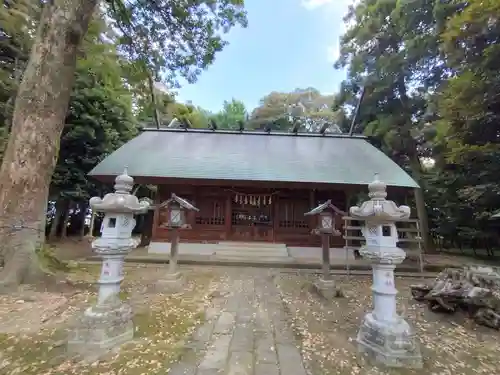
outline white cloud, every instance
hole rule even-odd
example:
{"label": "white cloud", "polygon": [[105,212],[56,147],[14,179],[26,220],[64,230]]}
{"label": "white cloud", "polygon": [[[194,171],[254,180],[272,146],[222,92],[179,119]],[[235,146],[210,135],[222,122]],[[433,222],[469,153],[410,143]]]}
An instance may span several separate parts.
{"label": "white cloud", "polygon": [[[356,0],[337,0],[334,2],[330,2],[330,15],[332,24],[335,25],[331,30],[331,34],[333,39],[327,47],[326,50],[326,57],[328,62],[332,63],[336,62],[340,55],[340,38],[347,30],[351,25],[346,24],[343,20],[347,13],[350,5],[356,4]],[[323,0],[323,4],[327,4],[327,0]],[[322,0],[309,0],[319,2]]]}
{"label": "white cloud", "polygon": [[[302,6],[308,10],[313,10],[323,6],[329,4],[333,3],[335,0],[302,0],[301,3]],[[340,0],[336,0],[338,1]]]}

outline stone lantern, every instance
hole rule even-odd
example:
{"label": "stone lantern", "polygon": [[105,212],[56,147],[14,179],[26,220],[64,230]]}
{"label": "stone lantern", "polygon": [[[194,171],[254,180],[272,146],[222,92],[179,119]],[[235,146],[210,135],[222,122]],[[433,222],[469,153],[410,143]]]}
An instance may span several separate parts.
{"label": "stone lantern", "polygon": [[418,341],[410,325],[401,317],[396,314],[396,298],[397,292],[394,281],[394,270],[397,265],[402,263],[406,256],[405,251],[397,247],[398,237],[395,222],[410,218],[410,208],[406,206],[398,206],[392,201],[386,200],[386,186],[376,174],[373,182],[369,184],[369,194],[370,200],[365,202],[360,206],[350,207],[350,216],[357,220],[364,221],[362,232],[367,244],[360,249],[361,256],[367,259],[372,263],[373,275],[373,300],[374,310],[366,314],[358,333],[357,339],[359,351],[368,355],[371,359],[392,367],[403,367],[422,368],[422,360]]}
{"label": "stone lantern", "polygon": [[95,197],[91,198],[89,202],[93,211],[104,213],[102,236],[92,241],[92,248],[102,259],[102,263],[97,301],[95,305],[86,310],[77,328],[71,333],[68,344],[70,350],[84,355],[97,356],[102,351],[131,340],[133,336],[132,310],[128,304],[122,302],[119,297],[120,285],[123,279],[123,265],[125,256],[138,245],[138,240],[132,238],[132,231],[135,226],[134,215],[144,213],[149,209],[149,201],[139,201],[136,196],[130,194],[135,180],[127,174],[127,169],[115,179],[115,192],[107,194],[103,198]]}
{"label": "stone lantern", "polygon": [[186,221],[187,212],[192,211],[198,212],[200,210],[186,200],[172,193],[171,198],[164,202],[159,207],[159,209],[167,209],[168,215],[167,222],[160,226],[169,229],[171,240],[171,246],[168,273],[158,282],[161,284],[168,287],[170,290],[175,291],[182,285],[182,280],[180,272],[178,270],[178,259],[179,229],[191,229],[191,226]]}
{"label": "stone lantern", "polygon": [[322,240],[322,276],[314,285],[319,292],[326,297],[340,296],[341,292],[336,287],[334,281],[331,277],[330,270],[330,250],[329,245],[331,236],[340,236],[341,232],[336,229],[335,220],[336,215],[341,217],[346,216],[346,213],[342,211],[332,204],[330,199],[329,200],[303,215],[308,216],[316,216],[318,220],[317,224],[317,228],[313,229],[312,233],[316,235],[320,235]]}

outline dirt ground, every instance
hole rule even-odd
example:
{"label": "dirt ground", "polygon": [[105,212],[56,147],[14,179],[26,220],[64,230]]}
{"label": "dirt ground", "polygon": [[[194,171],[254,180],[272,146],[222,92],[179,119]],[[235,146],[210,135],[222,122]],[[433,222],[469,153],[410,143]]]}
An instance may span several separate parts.
{"label": "dirt ground", "polygon": [[216,289],[217,277],[210,269],[183,268],[188,281],[183,295],[166,295],[154,287],[154,283],[166,269],[152,266],[127,266],[125,270],[125,280],[120,297],[128,301],[134,309],[135,337],[133,342],[91,364],[67,356],[66,349],[67,332],[74,326],[74,319],[96,300],[95,286],[89,284],[97,279],[99,267],[95,265],[87,265],[71,272],[68,277],[75,283],[73,288],[64,287],[60,293],[41,292],[26,288],[13,295],[0,297],[0,374],[46,375],[53,374],[62,375],[79,374],[118,374],[135,375],[164,373],[171,363],[176,361],[182,350],[184,341],[203,319],[203,312],[211,289]]}
{"label": "dirt ground", "polygon": [[[75,318],[96,300],[95,283],[99,270],[98,264],[82,264],[68,274],[74,285],[51,292],[41,292],[27,287],[10,296],[0,296],[0,374],[46,375],[95,374],[119,375],[168,374],[168,369],[178,358],[186,341],[194,330],[204,319],[203,312],[210,304],[210,300],[223,283],[225,267],[209,267],[205,266],[181,267],[188,281],[183,295],[166,295],[152,287],[166,270],[166,266],[127,264],[121,297],[131,303],[135,312],[136,340],[92,364],[69,358],[65,352],[67,331],[73,326]],[[424,363],[424,370],[385,370],[371,366],[358,357],[355,339],[359,325],[365,313],[371,309],[371,277],[335,277],[347,297],[327,302],[310,290],[311,282],[316,276],[312,273],[288,270],[273,270],[274,279],[281,293],[284,308],[289,311],[290,324],[294,329],[307,367],[312,375],[374,375],[378,374],[399,375],[452,375],[500,374],[500,333],[478,326],[461,315],[453,316],[436,314],[428,311],[426,305],[412,301],[408,285],[420,282],[420,279],[397,279],[397,286],[399,290],[398,305],[400,312],[415,329],[420,339]],[[92,254],[89,242],[84,240],[59,245],[55,252],[66,260],[81,258]]]}
{"label": "dirt ground", "polygon": [[[80,239],[73,237],[68,237],[67,239],[49,244],[53,249],[58,258],[65,261],[72,260],[84,259],[95,255],[91,248],[91,238],[87,237]],[[426,265],[451,266],[459,267],[463,264],[474,263],[483,264],[498,265],[499,261],[498,258],[477,257],[467,256],[461,253],[452,254],[446,253],[437,253],[435,254],[424,254],[423,259]],[[408,257],[405,261],[405,265],[410,266],[414,266],[417,270],[419,266],[417,253],[407,253]],[[147,248],[136,248],[132,254],[143,256],[147,254]]]}
{"label": "dirt ground", "polygon": [[382,369],[373,367],[357,356],[357,349],[355,339],[359,325],[365,313],[372,308],[371,281],[369,277],[339,278],[338,283],[347,297],[326,301],[313,292],[310,286],[314,276],[298,273],[279,276],[277,281],[282,293],[283,299],[291,314],[295,330],[302,343],[302,353],[313,375],[352,375],[356,374],[369,375],[381,374],[402,375],[418,374],[441,375],[451,374],[455,375],[500,374],[500,363],[498,359],[500,355],[499,332],[477,325],[458,314],[454,316],[437,314],[428,311],[426,305],[415,302],[411,299],[409,285],[421,282],[421,279],[397,279],[396,284],[399,291],[398,302],[399,313],[415,328],[421,342],[421,349],[424,360],[424,368],[420,370],[396,369]]}

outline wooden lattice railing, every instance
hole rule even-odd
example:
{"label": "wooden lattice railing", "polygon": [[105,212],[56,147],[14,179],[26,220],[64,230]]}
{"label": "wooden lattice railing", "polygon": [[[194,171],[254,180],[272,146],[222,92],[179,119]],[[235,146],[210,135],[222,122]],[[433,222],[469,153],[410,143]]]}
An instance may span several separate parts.
{"label": "wooden lattice railing", "polygon": [[[419,265],[420,272],[423,273],[424,267],[422,252],[422,238],[418,219],[407,219],[396,222],[399,240],[397,245],[404,248],[409,258],[416,258]],[[363,221],[347,216],[343,217],[344,223],[344,228],[343,226],[345,244],[344,248],[346,253],[346,265],[348,276],[350,271],[348,252],[352,250],[356,258],[359,257],[359,250],[365,243],[365,239],[361,232],[362,227],[359,223]]]}

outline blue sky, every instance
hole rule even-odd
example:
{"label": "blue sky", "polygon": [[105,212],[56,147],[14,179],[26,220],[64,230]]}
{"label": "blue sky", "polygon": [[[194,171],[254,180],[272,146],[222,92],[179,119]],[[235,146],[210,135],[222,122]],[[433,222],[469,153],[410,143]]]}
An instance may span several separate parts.
{"label": "blue sky", "polygon": [[249,26],[245,29],[232,29],[226,36],[230,44],[216,56],[214,64],[204,71],[196,83],[182,87],[178,92],[178,100],[182,102],[191,101],[195,104],[212,111],[221,109],[223,101],[233,98],[243,101],[249,111],[257,106],[261,98],[272,91],[288,92],[298,88],[314,87],[326,94],[336,92],[345,75],[344,71],[337,71],[332,67],[338,53],[338,40],[344,30],[343,19],[351,0],[246,0],[245,5],[248,12]]}

